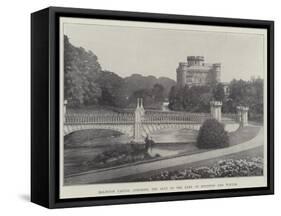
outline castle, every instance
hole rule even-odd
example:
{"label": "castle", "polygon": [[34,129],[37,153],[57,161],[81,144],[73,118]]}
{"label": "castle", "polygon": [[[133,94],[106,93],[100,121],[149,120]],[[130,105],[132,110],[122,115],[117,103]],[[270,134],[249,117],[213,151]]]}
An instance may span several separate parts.
{"label": "castle", "polygon": [[212,64],[204,62],[204,57],[202,56],[188,56],[187,58],[187,62],[180,62],[178,67],[177,70],[177,84],[182,87],[186,85],[191,86],[197,85],[198,86],[206,85],[218,82],[220,82],[221,65],[220,63],[216,63]]}

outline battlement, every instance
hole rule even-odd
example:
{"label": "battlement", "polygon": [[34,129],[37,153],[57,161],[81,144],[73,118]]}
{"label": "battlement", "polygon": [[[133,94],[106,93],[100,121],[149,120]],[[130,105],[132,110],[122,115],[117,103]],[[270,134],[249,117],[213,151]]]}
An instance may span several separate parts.
{"label": "battlement", "polygon": [[189,66],[196,65],[203,65],[204,60],[204,56],[187,56],[187,62]]}
{"label": "battlement", "polygon": [[213,67],[216,68],[221,68],[221,63],[216,63],[212,64]]}
{"label": "battlement", "polygon": [[198,60],[200,61],[204,61],[204,56],[187,56],[187,61]]}
{"label": "battlement", "polygon": [[179,66],[188,66],[188,63],[186,62],[181,62],[180,61]]}

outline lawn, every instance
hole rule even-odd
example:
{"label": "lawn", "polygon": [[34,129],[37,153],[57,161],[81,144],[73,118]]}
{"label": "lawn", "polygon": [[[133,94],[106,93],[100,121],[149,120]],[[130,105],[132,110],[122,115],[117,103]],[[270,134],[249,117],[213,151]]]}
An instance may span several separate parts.
{"label": "lawn", "polygon": [[[174,151],[178,151],[178,155],[188,155],[200,153],[211,150],[209,149],[201,149],[197,148],[196,143],[197,142],[192,142],[188,143],[164,143],[156,144],[155,148],[166,150]],[[258,133],[261,128],[260,127],[250,126],[245,126],[247,127],[239,128],[237,131],[229,133],[230,146],[231,146],[245,142],[246,142],[254,138]]]}
{"label": "lawn", "polygon": [[262,128],[261,127],[253,126],[245,126],[247,127],[239,128],[237,131],[229,133],[230,145],[230,146],[245,142],[246,142],[254,138]]}

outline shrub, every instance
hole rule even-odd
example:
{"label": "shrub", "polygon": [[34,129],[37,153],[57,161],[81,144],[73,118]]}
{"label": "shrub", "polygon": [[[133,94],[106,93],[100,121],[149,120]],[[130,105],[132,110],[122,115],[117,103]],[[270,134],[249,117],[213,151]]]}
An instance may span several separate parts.
{"label": "shrub", "polygon": [[197,147],[200,148],[221,148],[228,147],[229,145],[229,138],[228,134],[224,129],[224,125],[216,120],[214,119],[209,119],[204,122],[199,131],[199,133],[197,139]]}

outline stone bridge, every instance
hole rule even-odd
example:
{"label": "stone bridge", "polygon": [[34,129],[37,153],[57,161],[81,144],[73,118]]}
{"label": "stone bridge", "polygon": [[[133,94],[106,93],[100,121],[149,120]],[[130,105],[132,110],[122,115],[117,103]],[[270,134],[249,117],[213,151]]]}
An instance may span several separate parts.
{"label": "stone bridge", "polygon": [[238,113],[236,114],[221,115],[221,102],[211,102],[211,113],[198,113],[176,112],[150,111],[144,111],[143,102],[140,97],[137,101],[137,106],[134,112],[112,113],[95,113],[79,114],[67,112],[65,102],[64,113],[64,135],[67,135],[73,132],[82,130],[93,129],[108,129],[118,131],[126,135],[136,142],[143,142],[144,138],[156,131],[166,128],[171,128],[186,129],[199,130],[203,122],[207,119],[214,118],[222,122],[226,125],[226,128],[231,126],[237,129],[239,126],[245,126],[247,123],[247,110],[242,107],[238,108]]}

